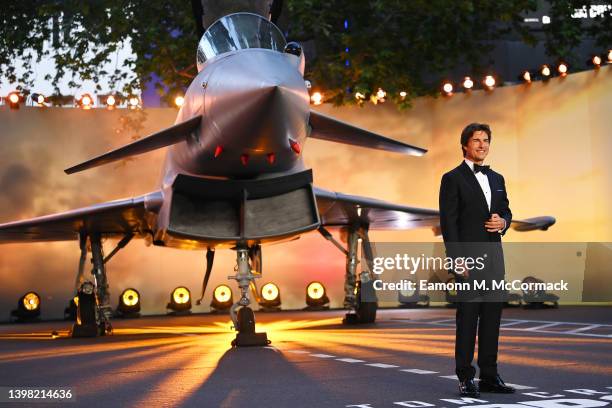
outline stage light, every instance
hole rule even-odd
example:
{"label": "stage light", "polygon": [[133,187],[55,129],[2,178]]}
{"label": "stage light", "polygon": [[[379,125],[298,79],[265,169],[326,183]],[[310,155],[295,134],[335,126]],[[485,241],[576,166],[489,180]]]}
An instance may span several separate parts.
{"label": "stage light", "polygon": [[384,89],[379,88],[376,93],[376,98],[377,98],[379,102],[384,102],[386,97],[386,91],[382,90]]}
{"label": "stage light", "polygon": [[210,305],[214,312],[219,311],[227,311],[232,306],[233,302],[233,296],[231,288],[223,284],[216,287],[213,292],[213,299]]}
{"label": "stage light", "polygon": [[20,107],[20,103],[22,98],[20,94],[16,91],[9,93],[6,99],[8,102],[10,110],[11,109],[19,109]]}
{"label": "stage light", "polygon": [[91,109],[93,106],[93,100],[90,94],[83,94],[77,101],[78,106],[79,106],[84,109]]}
{"label": "stage light", "polygon": [[608,50],[607,57],[607,62],[608,64],[612,64],[612,49],[610,50]]}
{"label": "stage light", "polygon": [[174,289],[170,296],[170,301],[167,305],[167,309],[172,310],[171,314],[186,314],[191,313],[192,304],[191,301],[191,295],[189,289],[185,287],[181,286]]}
{"label": "stage light", "polygon": [[473,88],[474,84],[470,77],[468,76],[466,77],[465,77],[463,82],[462,85],[465,90],[470,90]]}
{"label": "stage light", "polygon": [[115,106],[117,102],[117,99],[112,95],[108,95],[105,101],[105,103],[109,109],[113,109]]}
{"label": "stage light", "polygon": [[39,93],[33,93],[31,96],[32,105],[33,104],[35,104],[39,106],[44,106],[46,100],[45,96]]}
{"label": "stage light", "polygon": [[551,71],[549,66],[545,64],[541,66],[540,73],[542,75],[543,79],[549,79],[551,75]]}
{"label": "stage light", "polygon": [[530,72],[526,70],[520,75],[519,79],[520,79],[526,83],[531,83],[532,81],[532,77]]}
{"label": "stage light", "polygon": [[275,284],[270,282],[263,285],[261,289],[260,294],[261,299],[259,303],[262,311],[276,311],[280,310],[281,301],[279,287]]}
{"label": "stage light", "polygon": [[[536,308],[547,307],[558,307],[559,296],[547,292],[543,289],[532,289],[528,288],[521,288],[523,295],[522,299],[526,303],[526,307],[532,307]],[[521,285],[531,285],[545,282],[532,276],[528,276],[522,280]]]}
{"label": "stage light", "polygon": [[453,90],[454,88],[452,83],[447,81],[448,82],[444,82],[442,86],[442,90],[445,95],[449,96],[453,94]]}
{"label": "stage light", "polygon": [[183,96],[179,95],[180,96],[176,96],[174,100],[175,105],[180,108],[181,107],[183,106],[185,100]]}
{"label": "stage light", "polygon": [[323,99],[323,95],[322,93],[317,91],[318,92],[314,92],[311,96],[311,101],[314,105],[318,105],[322,104]]}
{"label": "stage light", "polygon": [[496,82],[495,78],[491,75],[487,75],[484,80],[483,82],[485,86],[488,90],[493,90],[496,84]]}
{"label": "stage light", "polygon": [[366,98],[365,94],[364,94],[360,92],[356,92],[355,94],[355,98],[359,101],[361,102],[365,100]]}
{"label": "stage light", "polygon": [[422,307],[428,307],[430,304],[430,297],[425,294],[421,294],[416,280],[411,280],[412,284],[412,288],[407,288],[403,290],[398,291],[398,302],[400,303],[399,307],[403,308]]}
{"label": "stage light", "polygon": [[401,91],[399,94],[402,99],[405,99],[407,95],[407,92],[405,91]]}
{"label": "stage light", "polygon": [[558,65],[557,70],[560,76],[565,77],[568,73],[568,68],[567,64],[562,62]]}
{"label": "stage light", "polygon": [[119,303],[117,309],[117,315],[120,317],[139,317],[140,315],[141,304],[140,303],[140,295],[138,291],[132,288],[128,288],[122,292],[122,293],[119,297]]}
{"label": "stage light", "polygon": [[11,311],[11,318],[15,318],[15,322],[29,322],[38,320],[40,316],[41,308],[41,298],[37,293],[33,292],[28,292],[19,299],[18,304],[16,310]]}
{"label": "stage light", "polygon": [[329,298],[327,297],[325,288],[323,284],[319,282],[315,281],[308,284],[306,290],[306,302],[307,306],[304,310],[325,310],[329,309]]}
{"label": "stage light", "polygon": [[598,55],[594,55],[589,61],[589,65],[591,65],[595,67],[595,68],[599,68],[601,66],[602,62],[602,60],[600,56]]}
{"label": "stage light", "polygon": [[140,99],[136,96],[131,96],[128,100],[129,107],[132,109],[136,109],[140,104]]}

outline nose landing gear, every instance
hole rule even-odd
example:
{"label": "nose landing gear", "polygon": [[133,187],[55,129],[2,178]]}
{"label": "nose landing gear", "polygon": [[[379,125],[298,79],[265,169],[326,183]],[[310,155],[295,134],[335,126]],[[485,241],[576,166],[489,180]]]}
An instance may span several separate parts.
{"label": "nose landing gear", "polygon": [[234,326],[238,332],[235,338],[231,343],[233,347],[256,346],[266,346],[271,343],[265,332],[261,333],[257,333],[255,329],[255,320],[253,311],[250,307],[249,291],[256,278],[260,278],[260,273],[253,273],[249,259],[249,253],[254,254],[253,265],[261,265],[261,250],[249,251],[249,248],[243,247],[236,248],[237,254],[237,260],[236,275],[232,276],[228,276],[228,279],[236,279],[241,293],[240,299],[230,307],[230,313]]}

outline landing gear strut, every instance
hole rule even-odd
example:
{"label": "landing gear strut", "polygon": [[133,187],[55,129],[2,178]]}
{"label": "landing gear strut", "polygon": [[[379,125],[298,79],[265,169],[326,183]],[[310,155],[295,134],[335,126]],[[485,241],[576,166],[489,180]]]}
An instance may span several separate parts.
{"label": "landing gear strut", "polygon": [[257,257],[253,257],[253,253],[258,251],[244,247],[240,247],[236,248],[237,256],[236,276],[228,276],[228,279],[236,279],[240,290],[240,299],[230,307],[230,313],[234,326],[237,330],[236,338],[232,342],[232,346],[242,347],[243,346],[265,346],[271,343],[268,339],[266,333],[256,333],[254,313],[250,307],[249,291],[256,278],[260,278],[260,274],[254,274],[250,262],[250,254],[253,259],[253,264],[257,263]]}
{"label": "landing gear strut", "polygon": [[[113,312],[110,303],[110,296],[105,264],[122,248],[133,238],[134,234],[128,234],[118,243],[116,248],[105,258],[103,252],[101,233],[91,233],[88,238],[84,233],[80,237],[81,254],[76,282],[78,286],[76,298],[77,308],[76,321],[72,329],[72,337],[94,337],[98,335],[112,334],[112,326],[110,322]],[[91,247],[93,268],[91,272],[94,278],[94,282],[84,281],[84,265],[87,253],[87,237]]]}
{"label": "landing gear strut", "polygon": [[[373,285],[373,280],[371,274],[373,263],[373,253],[368,234],[368,227],[365,225],[353,225],[341,231],[341,235],[346,237],[347,246],[346,250],[324,227],[319,227],[319,232],[328,240],[341,250],[346,257],[345,281],[344,290],[345,294],[344,301],[344,307],[350,311],[345,316],[342,323],[349,324],[371,323],[375,322],[378,303]],[[361,242],[362,253],[367,265],[357,278],[357,268],[359,264],[358,255],[359,244]]]}

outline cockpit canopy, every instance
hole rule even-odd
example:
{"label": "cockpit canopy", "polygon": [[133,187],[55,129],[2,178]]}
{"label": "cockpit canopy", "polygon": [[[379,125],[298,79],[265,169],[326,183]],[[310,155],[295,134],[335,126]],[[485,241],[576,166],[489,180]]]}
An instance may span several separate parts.
{"label": "cockpit canopy", "polygon": [[261,16],[250,13],[234,13],[221,18],[212,24],[203,35],[198,45],[197,54],[197,67],[199,72],[206,61],[215,56],[232,51],[251,48],[258,48],[276,50],[282,52],[286,44],[286,40],[278,27]]}

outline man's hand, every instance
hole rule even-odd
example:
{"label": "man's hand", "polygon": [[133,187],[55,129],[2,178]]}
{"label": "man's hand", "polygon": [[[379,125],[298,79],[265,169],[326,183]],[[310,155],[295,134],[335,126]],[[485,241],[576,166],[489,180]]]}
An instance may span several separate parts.
{"label": "man's hand", "polygon": [[497,232],[505,228],[505,220],[495,213],[493,213],[490,219],[486,222],[485,223],[485,227],[488,232]]}

